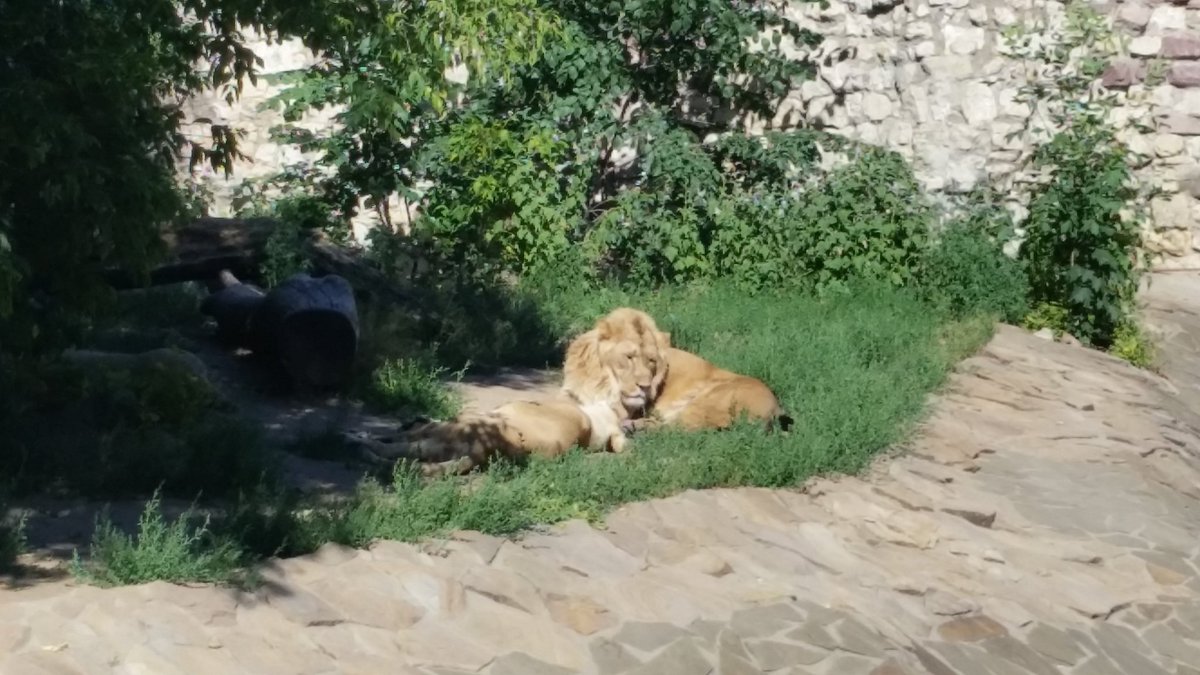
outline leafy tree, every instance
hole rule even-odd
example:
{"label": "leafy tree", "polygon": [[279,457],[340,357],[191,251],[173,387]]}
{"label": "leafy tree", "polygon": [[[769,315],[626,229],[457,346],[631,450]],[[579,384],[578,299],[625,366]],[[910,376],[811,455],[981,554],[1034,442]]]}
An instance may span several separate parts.
{"label": "leafy tree", "polygon": [[[533,59],[553,23],[529,0],[79,0],[70,2],[0,1],[0,247],[0,346],[8,351],[51,346],[70,336],[50,329],[65,327],[103,306],[107,294],[97,278],[104,269],[118,266],[144,275],[160,251],[160,231],[184,214],[184,200],[175,180],[175,164],[181,156],[230,172],[238,156],[236,131],[213,123],[211,142],[201,143],[180,134],[181,104],[188,95],[206,87],[221,88],[232,100],[247,80],[254,81],[258,59],[246,46],[242,31],[249,26],[272,37],[300,36],[311,49],[331,56],[329,86],[354,100],[348,120],[371,118],[374,133],[393,140],[407,123],[397,110],[427,104],[438,108],[450,94],[442,72],[452,63],[464,59],[477,77],[486,73],[488,64]],[[388,106],[394,90],[380,86],[379,79],[402,78],[403,105]],[[368,144],[354,152],[372,152]]]}
{"label": "leafy tree", "polygon": [[[789,56],[786,46],[815,46],[820,37],[787,20],[773,3],[736,0],[571,0],[540,4],[562,29],[549,35],[539,59],[513,67],[500,78],[469,80],[453,97],[463,103],[447,111],[414,103],[414,90],[387,63],[368,51],[365,61],[346,58],[328,68],[312,68],[280,99],[290,117],[331,102],[346,104],[345,127],[325,137],[299,137],[304,147],[321,149],[337,173],[323,186],[326,196],[351,212],[357,195],[367,195],[377,205],[393,194],[424,201],[413,235],[462,270],[493,271],[498,267],[524,273],[542,268],[586,236],[613,207],[640,217],[677,210],[681,219],[646,226],[667,228],[655,242],[677,247],[700,247],[694,255],[680,252],[661,262],[688,277],[707,268],[698,258],[710,237],[706,200],[721,190],[721,148],[703,146],[704,135],[726,129],[735,113],[769,113],[773,102],[814,69],[810,62]],[[355,90],[356,71],[380,72],[387,101],[381,115],[372,102],[385,94]],[[616,165],[617,149],[627,146],[638,151],[641,181]],[[618,250],[621,243],[593,240],[594,248]]]}

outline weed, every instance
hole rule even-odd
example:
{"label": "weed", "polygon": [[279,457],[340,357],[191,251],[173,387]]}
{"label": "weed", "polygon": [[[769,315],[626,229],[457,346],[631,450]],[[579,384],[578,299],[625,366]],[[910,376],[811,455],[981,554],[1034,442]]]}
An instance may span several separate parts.
{"label": "weed", "polygon": [[26,544],[25,535],[25,519],[23,515],[15,519],[10,517],[4,504],[0,501],[0,572],[6,572],[14,569],[17,556],[23,552]]}
{"label": "weed", "polygon": [[98,517],[87,562],[81,560],[77,551],[71,563],[72,573],[82,581],[102,586],[133,584],[162,580],[176,583],[199,582],[244,584],[248,581],[244,571],[242,551],[231,541],[214,541],[207,516],[199,526],[191,525],[196,515],[190,510],[169,523],[161,512],[159,492],[155,491],[139,518],[137,535],[133,538],[116,528],[106,514]]}
{"label": "weed", "polygon": [[1000,242],[965,222],[952,222],[935,245],[930,247],[924,257],[919,283],[922,294],[932,303],[959,317],[982,311],[996,316],[1005,321],[1018,322],[1026,312],[1029,286],[1022,264],[1004,254]]}
{"label": "weed", "polygon": [[1118,325],[1114,333],[1113,342],[1109,349],[1110,353],[1140,368],[1150,368],[1154,366],[1156,355],[1153,343],[1150,338],[1137,323],[1129,319]]}
{"label": "weed", "polygon": [[1062,306],[1054,303],[1042,302],[1035,305],[1032,309],[1022,320],[1022,326],[1028,330],[1037,331],[1044,329],[1050,329],[1057,340],[1067,330],[1069,323],[1069,312]]}
{"label": "weed", "polygon": [[274,556],[288,557],[312,552],[328,539],[321,528],[313,528],[304,515],[306,505],[299,492],[264,481],[251,490],[242,492],[223,518],[214,522],[214,541],[235,541],[248,559],[259,559]]}
{"label": "weed", "polygon": [[461,409],[461,397],[446,385],[441,377],[448,371],[441,367],[431,367],[416,359],[402,358],[393,360],[385,360],[372,374],[371,380],[364,394],[365,402],[374,409],[394,413],[403,411],[441,419],[454,417]]}

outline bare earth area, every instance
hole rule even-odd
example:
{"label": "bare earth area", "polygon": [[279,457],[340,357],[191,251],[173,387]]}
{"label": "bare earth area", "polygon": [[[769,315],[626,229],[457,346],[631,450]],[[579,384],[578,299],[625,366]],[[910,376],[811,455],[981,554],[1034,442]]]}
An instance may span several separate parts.
{"label": "bare earth area", "polygon": [[622,508],[599,530],[578,521],[511,541],[465,533],[419,546],[384,542],[364,551],[328,547],[311,556],[277,562],[256,594],[156,584],[105,590],[52,581],[0,594],[0,673],[19,675],[43,673],[352,673],[542,675],[565,673],[684,675],[776,673],[830,675],[1200,674],[1200,309],[1200,277],[1175,275],[1155,278],[1146,317],[1162,335],[1165,378],[1145,373],[1099,353],[1051,342],[1005,326],[980,354],[962,363],[907,452],[879,462],[868,477],[815,481],[804,491],[741,490],[700,491]]}

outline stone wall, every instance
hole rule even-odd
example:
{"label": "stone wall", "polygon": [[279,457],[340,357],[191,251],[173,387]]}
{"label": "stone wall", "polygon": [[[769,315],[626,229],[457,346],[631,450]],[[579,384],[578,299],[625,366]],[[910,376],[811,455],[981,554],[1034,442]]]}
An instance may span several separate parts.
{"label": "stone wall", "polygon": [[[987,180],[1011,189],[1017,203],[1026,179],[1017,166],[1030,147],[1008,135],[1021,128],[1031,112],[1014,98],[1029,66],[1004,54],[1002,30],[1017,23],[1061,17],[1064,3],[1045,0],[833,0],[825,10],[812,3],[795,3],[789,11],[804,24],[825,36],[819,77],[800,86],[783,103],[774,119],[754,126],[761,128],[809,125],[895,149],[911,161],[925,187],[938,194],[962,193]],[[1152,249],[1162,254],[1155,266],[1161,269],[1200,268],[1200,202],[1200,0],[1131,0],[1094,4],[1109,15],[1128,37],[1128,54],[1105,73],[1105,84],[1126,94],[1129,102],[1122,114],[1142,116],[1155,131],[1129,136],[1129,143],[1154,159],[1142,169],[1164,190],[1151,205],[1152,220],[1147,239]],[[268,174],[301,157],[293,150],[273,145],[266,134],[279,117],[254,108],[269,95],[270,86],[260,83],[233,106],[214,100],[196,101],[195,112],[248,129],[244,147],[255,163],[238,167],[237,179]],[[269,73],[310,63],[312,56],[293,42],[275,46],[258,45]],[[215,194],[214,214],[228,213],[232,184],[219,176],[201,176]],[[360,234],[376,220],[366,213],[355,228]],[[393,205],[393,214],[406,209]],[[312,124],[328,124],[328,117]]]}

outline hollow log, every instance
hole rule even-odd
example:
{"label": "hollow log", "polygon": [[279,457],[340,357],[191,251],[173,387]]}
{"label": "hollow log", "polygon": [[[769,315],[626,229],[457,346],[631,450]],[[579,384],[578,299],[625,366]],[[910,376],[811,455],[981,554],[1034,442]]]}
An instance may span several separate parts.
{"label": "hollow log", "polygon": [[293,275],[265,293],[255,286],[238,282],[232,274],[224,271],[220,276],[220,288],[206,297],[201,306],[201,311],[217,320],[219,336],[232,343],[248,348],[281,369],[295,385],[309,389],[323,389],[343,385],[351,373],[356,354],[359,336],[359,322],[353,289],[345,279],[336,275],[313,277],[304,273]]}
{"label": "hollow log", "polygon": [[267,293],[251,317],[250,334],[253,349],[276,360],[297,384],[313,388],[327,388],[341,385],[349,378],[357,350],[359,335],[359,322],[353,289],[347,280],[337,275],[329,275],[317,278],[304,274],[296,274],[285,280]]}

